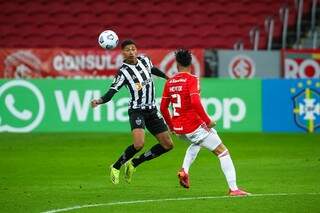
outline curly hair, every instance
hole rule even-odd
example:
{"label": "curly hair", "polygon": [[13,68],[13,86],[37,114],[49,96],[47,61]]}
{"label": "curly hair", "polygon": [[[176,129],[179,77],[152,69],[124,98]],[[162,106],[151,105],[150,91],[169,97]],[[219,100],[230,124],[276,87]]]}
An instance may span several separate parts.
{"label": "curly hair", "polygon": [[175,56],[176,60],[181,66],[186,67],[190,66],[192,61],[192,55],[190,51],[186,49],[178,49],[177,51],[176,49]]}

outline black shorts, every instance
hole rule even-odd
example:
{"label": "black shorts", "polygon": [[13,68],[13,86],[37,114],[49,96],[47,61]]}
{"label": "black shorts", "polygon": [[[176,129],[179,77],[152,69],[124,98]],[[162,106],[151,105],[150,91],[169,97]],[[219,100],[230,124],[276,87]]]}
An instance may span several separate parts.
{"label": "black shorts", "polygon": [[160,133],[164,132],[168,130],[167,126],[164,121],[160,113],[156,108],[152,109],[129,109],[128,111],[130,124],[131,126],[131,130],[138,128],[146,129],[144,128],[146,127],[151,134],[156,135]]}

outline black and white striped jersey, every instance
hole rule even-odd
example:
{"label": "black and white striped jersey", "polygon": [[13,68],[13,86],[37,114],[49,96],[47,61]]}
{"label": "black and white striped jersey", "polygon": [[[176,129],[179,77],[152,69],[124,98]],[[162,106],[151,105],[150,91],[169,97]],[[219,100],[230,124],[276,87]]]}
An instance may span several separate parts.
{"label": "black and white striped jersey", "polygon": [[148,57],[144,56],[137,57],[138,63],[134,65],[123,63],[110,88],[118,91],[121,87],[125,85],[128,89],[131,95],[131,99],[129,103],[129,108],[134,109],[150,109],[156,107],[155,100],[155,88],[153,80],[151,74],[151,69],[153,65],[151,61]]}

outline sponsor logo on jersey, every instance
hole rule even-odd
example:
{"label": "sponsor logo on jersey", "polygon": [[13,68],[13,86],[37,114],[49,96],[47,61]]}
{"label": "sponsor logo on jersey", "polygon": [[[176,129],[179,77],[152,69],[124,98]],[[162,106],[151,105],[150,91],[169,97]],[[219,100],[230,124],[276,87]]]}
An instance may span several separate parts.
{"label": "sponsor logo on jersey", "polygon": [[172,79],[168,82],[171,83],[176,83],[185,82],[188,80],[184,78],[179,78],[181,79]]}
{"label": "sponsor logo on jersey", "polygon": [[139,81],[139,83],[135,83],[135,84],[137,91],[141,90],[142,89],[142,85]]}
{"label": "sponsor logo on jersey", "polygon": [[138,91],[142,89],[143,87],[153,81],[151,80],[153,79],[148,79],[146,80],[141,83],[139,82],[140,83],[135,83],[136,87],[136,88]]}

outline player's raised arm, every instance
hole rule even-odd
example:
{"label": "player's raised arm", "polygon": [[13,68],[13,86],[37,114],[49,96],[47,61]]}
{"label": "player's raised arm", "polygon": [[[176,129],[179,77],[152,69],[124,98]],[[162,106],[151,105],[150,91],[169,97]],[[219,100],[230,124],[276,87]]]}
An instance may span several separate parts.
{"label": "player's raised arm", "polygon": [[91,107],[94,108],[101,104],[103,104],[109,102],[112,98],[119,90],[124,84],[125,80],[125,78],[123,74],[119,71],[117,75],[115,77],[112,84],[111,85],[108,91],[102,96],[98,99],[93,99],[91,102]]}
{"label": "player's raised arm", "polygon": [[169,78],[166,74],[156,67],[152,67],[151,70],[151,72],[152,74],[165,79],[169,79]]}
{"label": "player's raised arm", "polygon": [[117,90],[110,88],[103,96],[98,99],[93,99],[91,102],[91,107],[94,108],[101,104],[102,104],[106,103],[110,101],[114,95],[115,94],[117,93]]}

